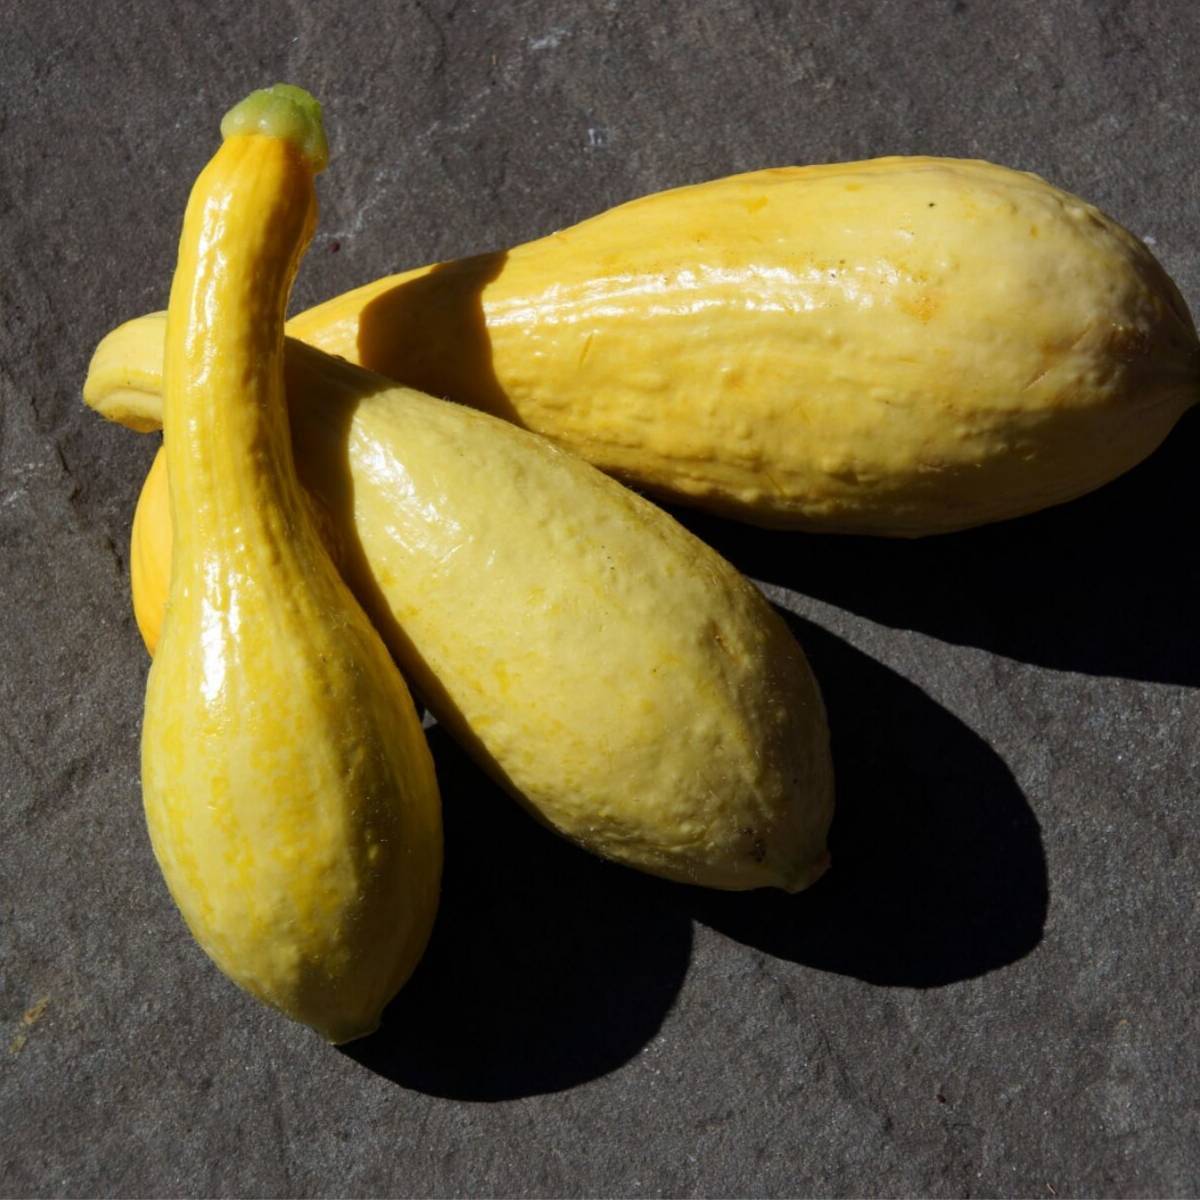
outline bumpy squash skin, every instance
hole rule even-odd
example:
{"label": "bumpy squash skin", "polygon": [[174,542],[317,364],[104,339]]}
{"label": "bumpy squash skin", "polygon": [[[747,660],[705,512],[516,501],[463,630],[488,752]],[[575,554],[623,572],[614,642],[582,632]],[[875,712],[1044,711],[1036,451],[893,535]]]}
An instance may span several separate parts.
{"label": "bumpy squash skin", "polygon": [[144,803],[154,850],[175,900],[199,942],[224,972],[254,995],[338,1043],[368,1033],[423,952],[436,912],[441,860],[440,811],[432,764],[411,699],[383,644],[337,574],[313,525],[292,462],[282,378],[282,323],[287,292],[316,216],[311,164],[290,140],[248,132],[229,137],[197,182],[188,206],[166,330],[164,433],[175,537],[165,618],[148,684],[142,751]]}
{"label": "bumpy squash skin", "polygon": [[[287,328],[298,338],[423,391],[472,405],[541,433],[644,490],[763,525],[888,536],[919,536],[1008,518],[1071,499],[1108,481],[1149,455],[1200,392],[1200,358],[1194,326],[1179,293],[1144,245],[1096,209],[1034,176],[982,162],[929,158],[888,158],[862,162],[760,171],[646,197],[523,247],[387,277],[294,317]],[[130,371],[130,411],[113,417],[139,423],[137,371]]]}
{"label": "bumpy squash skin", "polygon": [[[663,877],[716,888],[806,887],[824,872],[834,793],[828,734],[821,697],[803,652],[761,595],[725,561],[653,505],[548,442],[477,412],[411,392],[294,342],[289,344],[288,383],[296,457],[341,569],[419,693],[479,762],[537,818],[590,851]],[[170,518],[154,467],[138,505],[133,552],[159,564],[139,577],[134,606],[145,631],[162,597],[151,589],[170,547]]]}
{"label": "bumpy squash skin", "polygon": [[909,536],[947,531],[1018,515],[1080,495],[1126,470],[1151,452],[1200,393],[1200,356],[1194,327],[1179,293],[1144,246],[1095,208],[1029,174],[973,161],[891,158],[856,163],[762,171],[647,197],[510,252],[384,279],[293,318],[288,333],[425,391],[488,409],[553,438],[608,471],[661,494],[763,524],[826,531]]}

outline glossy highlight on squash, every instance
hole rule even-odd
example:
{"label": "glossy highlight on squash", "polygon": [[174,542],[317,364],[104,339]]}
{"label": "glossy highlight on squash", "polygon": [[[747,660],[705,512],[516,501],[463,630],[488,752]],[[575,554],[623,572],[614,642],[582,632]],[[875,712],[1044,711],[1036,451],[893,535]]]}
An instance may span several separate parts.
{"label": "glossy highlight on squash", "polygon": [[148,683],[142,746],[143,800],[154,850],[173,896],[197,940],[223,971],[253,995],[338,1043],[373,1031],[383,1007],[414,969],[428,939],[437,907],[442,851],[439,801],[430,756],[410,697],[381,640],[337,573],[316,530],[292,460],[283,382],[283,315],[289,288],[315,222],[314,171],[321,166],[319,108],[279,89],[238,106],[254,118],[247,133],[235,109],[231,132],[194,185],[184,222],[166,326],[163,425],[175,537],[161,635]]}

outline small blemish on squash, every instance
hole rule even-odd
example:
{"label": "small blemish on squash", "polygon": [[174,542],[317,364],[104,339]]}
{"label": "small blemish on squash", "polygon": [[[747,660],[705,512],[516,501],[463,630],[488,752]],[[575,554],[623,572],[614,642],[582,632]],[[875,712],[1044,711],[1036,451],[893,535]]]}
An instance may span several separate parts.
{"label": "small blemish on squash", "polygon": [[902,311],[924,323],[928,323],[936,313],[939,307],[937,299],[928,292],[924,292],[912,299],[900,299],[898,305]]}
{"label": "small blemish on squash", "polygon": [[1132,327],[1114,326],[1108,340],[1111,352],[1120,359],[1126,362],[1132,362],[1147,355],[1151,347],[1151,340],[1145,330]]}
{"label": "small blemish on squash", "polygon": [[741,830],[743,836],[750,840],[750,855],[755,862],[760,864],[765,861],[766,855],[766,849],[764,840],[761,836],[757,836],[752,828],[745,828]]}

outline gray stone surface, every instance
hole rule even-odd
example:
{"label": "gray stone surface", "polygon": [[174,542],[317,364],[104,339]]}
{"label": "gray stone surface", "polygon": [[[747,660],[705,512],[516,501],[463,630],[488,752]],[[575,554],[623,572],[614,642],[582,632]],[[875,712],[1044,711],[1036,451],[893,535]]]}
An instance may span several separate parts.
{"label": "gray stone surface", "polygon": [[1151,462],[1089,500],[1005,526],[914,545],[762,534],[699,518],[692,522],[793,614],[829,697],[841,791],[834,876],[802,897],[701,895],[594,862],[532,826],[435,732],[449,831],[445,905],[430,954],[379,1036],[343,1054],[261,1009],[223,980],[191,942],[160,881],[140,819],[137,743],[146,660],[129,613],[127,542],[132,506],[154,446],[85,412],[79,390],[93,344],[119,320],[164,305],[183,201],[226,107],[251,88],[282,78],[309,86],[325,101],[336,161],[322,182],[323,220],[295,299],[300,306],[395,268],[515,243],[651,190],[759,166],[918,151],[981,157],[1036,170],[1099,204],[1150,241],[1194,308],[1200,301],[1200,182],[1197,159],[1200,17],[1193,3],[747,0],[463,3],[4,3],[0,31],[0,1192],[6,1195],[1196,1195],[1200,1188],[1197,974],[1198,863],[1197,420],[1188,418]]}

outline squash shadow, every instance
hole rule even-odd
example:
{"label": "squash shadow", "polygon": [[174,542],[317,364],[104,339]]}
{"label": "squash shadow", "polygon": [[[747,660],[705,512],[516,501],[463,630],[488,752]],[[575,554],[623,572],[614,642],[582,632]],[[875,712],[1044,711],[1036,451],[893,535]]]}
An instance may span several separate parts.
{"label": "squash shadow", "polygon": [[504,250],[441,263],[414,277],[400,282],[368,303],[359,317],[358,352],[361,365],[417,390],[476,408],[520,425],[521,421],[494,372],[491,340],[484,317],[482,294],[487,284],[500,274],[508,255]]}
{"label": "squash shadow", "polygon": [[836,809],[830,837],[832,869],[808,891],[794,896],[772,891],[725,895],[689,889],[691,914],[708,926],[777,957],[881,985],[931,988],[974,977],[1018,961],[1040,944],[1048,907],[1047,869],[1038,823],[1009,770],[981,738],[910,682],[807,621],[783,612],[809,657],[826,699],[834,754]]}
{"label": "squash shadow", "polygon": [[446,825],[446,866],[441,907],[431,944],[413,977],[385,1012],[381,1030],[342,1049],[349,1057],[398,1084],[440,1097],[474,1101],[497,1101],[562,1090],[608,1073],[633,1057],[656,1035],[683,982],[691,954],[692,924],[668,899],[670,885],[594,858],[538,825],[482,774],[439,727],[428,731],[438,767]]}
{"label": "squash shadow", "polygon": [[1200,460],[1200,413],[1188,413],[1148,461],[1088,496],[1029,516],[960,533],[911,541],[761,530],[710,516],[673,510],[676,517],[751,577],[811,596],[892,627],[919,630],[949,642],[981,648],[1023,662],[1082,673],[1194,686],[1200,685],[1200,641],[1195,632],[1195,613],[1200,611],[1200,561],[1191,548],[1200,515],[1195,463]]}

